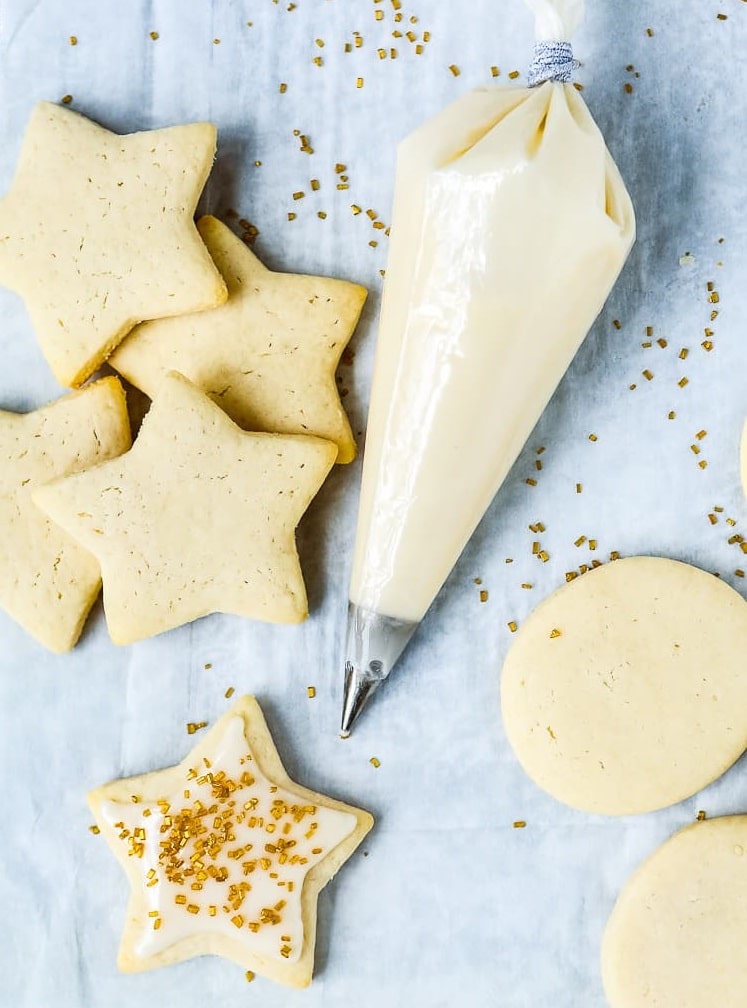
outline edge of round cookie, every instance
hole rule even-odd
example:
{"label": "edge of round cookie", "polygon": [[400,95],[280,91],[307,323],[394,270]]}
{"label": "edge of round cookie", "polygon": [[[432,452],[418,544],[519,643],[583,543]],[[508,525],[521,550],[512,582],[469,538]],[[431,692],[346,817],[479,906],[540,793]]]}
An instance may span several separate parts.
{"label": "edge of round cookie", "polygon": [[742,1008],[747,980],[747,962],[743,954],[743,938],[747,923],[747,815],[733,815],[693,822],[672,835],[640,864],[621,889],[604,931],[600,957],[603,983],[610,1008]]}

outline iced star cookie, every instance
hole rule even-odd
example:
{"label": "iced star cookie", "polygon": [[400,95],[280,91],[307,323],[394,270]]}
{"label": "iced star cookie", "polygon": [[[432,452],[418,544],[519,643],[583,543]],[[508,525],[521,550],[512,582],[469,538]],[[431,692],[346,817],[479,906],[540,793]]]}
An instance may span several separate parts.
{"label": "iced star cookie", "polygon": [[332,443],[311,436],[244,433],[216,404],[179,373],[171,372],[163,378],[132,450],[113,462],[38,489],[35,499],[40,507],[100,562],[104,587],[104,607],[111,637],[116,644],[130,643],[181,625],[211,612],[224,612],[278,623],[296,623],[308,616],[307,597],[295,544],[295,527],[335,461],[336,449]]}
{"label": "iced star cookie", "polygon": [[739,815],[696,821],[673,835],[641,865],[622,890],[610,918],[602,945],[602,974],[610,1008],[744,1008],[747,985],[747,959],[744,954],[744,936],[747,929],[747,815]]}
{"label": "iced star cookie", "polygon": [[24,415],[0,411],[0,606],[29,633],[53,652],[66,652],[74,646],[101,586],[100,567],[95,558],[37,508],[32,499],[33,490],[48,480],[79,471],[119,455],[130,447],[130,430],[123,390],[117,378],[105,378],[38,410]]}
{"label": "iced star cookie", "polygon": [[128,876],[131,892],[118,960],[121,970],[132,972],[169,964],[202,954],[219,954],[254,972],[295,987],[308,986],[313,974],[317,894],[359,845],[374,823],[370,814],[297,785],[286,775],[256,699],[246,695],[226,713],[179,766],[111,783],[90,793],[89,802],[99,828]]}
{"label": "iced star cookie", "polygon": [[205,122],[119,136],[63,107],[43,102],[32,111],[11,189],[0,202],[0,281],[23,296],[43,352],[60,383],[78,387],[93,373],[134,325],[143,320],[191,312],[221,304],[226,298],[225,286],[196,230],[192,216],[215,156],[216,128]]}
{"label": "iced star cookie", "polygon": [[747,749],[747,678],[744,666],[747,649],[747,604],[737,592],[716,577],[687,564],[657,557],[634,557],[609,563],[562,587],[537,607],[516,636],[504,664],[501,688],[503,718],[508,740],[524,769],[537,784],[558,799],[583,811],[626,816],[663,808],[692,795],[724,773]]}
{"label": "iced star cookie", "polygon": [[198,220],[198,230],[228,286],[228,302],[214,310],[140,324],[112,356],[110,363],[133,384],[151,396],[164,372],[175,368],[204,390],[245,430],[287,433],[311,433],[337,443],[339,463],[351,462],[355,455],[355,442],[336,387],[335,372],[342,353],[354,331],[366,297],[365,289],[352,283],[329,278],[279,273],[269,271],[232,231],[212,216]]}

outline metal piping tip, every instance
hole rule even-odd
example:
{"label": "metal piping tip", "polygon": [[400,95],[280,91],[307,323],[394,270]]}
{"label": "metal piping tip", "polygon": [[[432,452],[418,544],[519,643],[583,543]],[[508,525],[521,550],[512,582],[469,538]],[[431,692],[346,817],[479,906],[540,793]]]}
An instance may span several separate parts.
{"label": "metal piping tip", "polygon": [[350,603],[348,617],[343,705],[340,732],[342,738],[349,738],[354,723],[381,682],[385,680],[417,627],[417,623],[403,621],[368,610]]}
{"label": "metal piping tip", "polygon": [[382,680],[378,678],[374,678],[357,669],[348,661],[345,666],[344,694],[340,733],[343,738],[349,738],[354,723]]}

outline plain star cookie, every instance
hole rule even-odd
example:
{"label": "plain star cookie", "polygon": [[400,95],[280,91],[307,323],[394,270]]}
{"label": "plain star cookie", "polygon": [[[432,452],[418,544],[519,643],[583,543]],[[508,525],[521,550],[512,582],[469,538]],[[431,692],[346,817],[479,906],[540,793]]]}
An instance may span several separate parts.
{"label": "plain star cookie", "polygon": [[257,701],[246,695],[225,714],[179,766],[111,783],[90,793],[89,802],[99,828],[128,876],[131,893],[118,959],[121,970],[132,972],[173,963],[204,954],[217,954],[281,983],[301,988],[312,982],[318,893],[354,851],[374,823],[370,814],[294,784],[285,772]]}
{"label": "plain star cookie", "polygon": [[621,892],[606,929],[602,949],[602,969],[605,991],[611,1008],[745,1008],[747,985],[747,959],[744,954],[744,936],[747,931],[747,815],[737,815],[695,822],[676,833],[642,864]]}
{"label": "plain star cookie", "polygon": [[44,355],[61,384],[79,386],[92,374],[130,330],[142,320],[191,312],[221,304],[227,295],[224,284],[196,230],[192,216],[215,156],[216,128],[205,122],[119,136],[63,107],[44,102],[35,107],[27,129],[12,187],[0,203],[0,281],[23,296]]}
{"label": "plain star cookie", "polygon": [[32,501],[32,493],[39,485],[51,479],[79,471],[118,455],[130,448],[130,430],[123,390],[117,378],[105,378],[34,412],[23,415],[0,411],[0,606],[31,635],[54,652],[66,652],[74,646],[102,584],[97,560],[44,515]]}
{"label": "plain star cookie", "polygon": [[508,739],[524,769],[537,784],[558,799],[584,811],[620,815],[643,813],[676,803],[711,783],[739,758],[747,746],[747,678],[743,662],[747,647],[747,604],[737,592],[716,577],[687,564],[656,557],[634,557],[609,563],[562,587],[537,607],[518,633],[504,664],[501,692],[504,723]]}
{"label": "plain star cookie", "polygon": [[122,645],[160,633],[215,611],[274,622],[291,623],[302,621],[308,613],[306,593],[295,544],[295,527],[335,461],[336,449],[332,443],[312,436],[247,433],[241,430],[212,401],[179,373],[165,375],[130,453],[91,471],[42,487],[34,498],[41,508],[99,560],[103,576],[105,613],[112,641]]}
{"label": "plain star cookie", "polygon": [[355,329],[366,297],[365,288],[338,279],[271,272],[237,237],[216,218],[205,216],[198,223],[198,229],[228,287],[228,302],[216,309],[177,318],[149,322],[137,327],[112,357],[110,363],[133,384],[151,396],[166,370],[177,369],[210,395],[238,425],[247,430],[287,433],[311,433],[338,444],[338,462],[345,463],[355,458],[355,442],[336,387],[335,373],[339,360]]}

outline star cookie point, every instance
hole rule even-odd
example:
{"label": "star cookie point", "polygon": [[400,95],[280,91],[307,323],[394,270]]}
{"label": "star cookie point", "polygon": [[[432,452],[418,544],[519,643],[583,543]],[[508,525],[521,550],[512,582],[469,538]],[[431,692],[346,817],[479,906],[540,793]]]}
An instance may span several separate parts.
{"label": "star cookie point", "polygon": [[26,415],[0,411],[0,553],[0,606],[39,642],[56,653],[68,652],[76,643],[101,586],[100,568],[95,558],[38,510],[32,499],[35,489],[50,479],[81,471],[119,455],[130,447],[130,430],[123,390],[117,378],[102,379]]}
{"label": "star cookie point", "polygon": [[357,324],[366,296],[365,288],[342,280],[270,271],[230,229],[212,216],[203,216],[196,226],[228,286],[228,302],[215,309],[179,318],[158,320],[138,326],[112,356],[111,364],[132,383],[150,395],[165,371],[175,367],[203,389],[244,429],[288,433],[310,433],[332,440],[338,445],[338,462],[350,462],[356,456],[355,442],[335,381],[336,368]]}
{"label": "star cookie point", "polygon": [[313,973],[317,894],[358,846],[374,822],[369,813],[304,788],[288,778],[255,698],[241,697],[178,766],[105,785],[89,794],[89,803],[101,832],[127,875],[132,890],[117,963],[125,972],[140,971],[204,954],[220,954],[255,972],[294,987],[308,986]]}
{"label": "star cookie point", "polygon": [[119,136],[64,107],[42,102],[32,110],[11,189],[0,202],[0,280],[19,293],[24,299],[45,356],[61,384],[81,386],[133,327],[144,319],[195,311],[223,303],[227,290],[194,226],[193,213],[215,156],[216,129],[211,123],[191,124]]}

